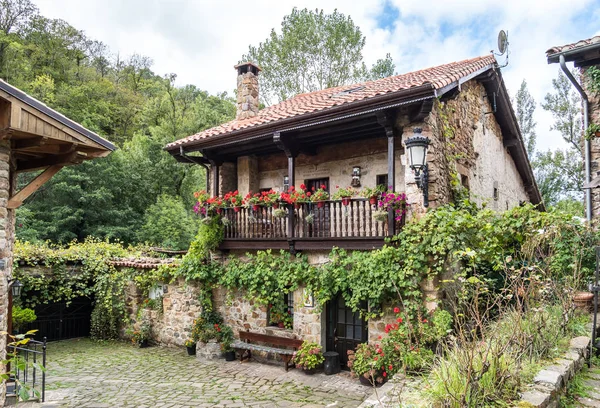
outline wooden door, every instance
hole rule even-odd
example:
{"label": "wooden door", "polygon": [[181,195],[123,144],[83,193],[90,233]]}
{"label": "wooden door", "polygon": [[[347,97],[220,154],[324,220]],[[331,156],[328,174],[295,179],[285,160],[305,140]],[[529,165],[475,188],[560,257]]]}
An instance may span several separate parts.
{"label": "wooden door", "polygon": [[327,303],[326,311],[327,315],[326,330],[326,350],[338,352],[340,357],[341,369],[348,370],[347,364],[348,360],[347,355],[347,350],[355,350],[358,344],[367,342],[368,338],[367,327],[365,320],[361,318],[359,312],[354,312],[346,305],[343,297],[339,293],[336,297]]}
{"label": "wooden door", "polygon": [[[318,208],[318,205],[315,203],[310,206],[310,210],[314,215],[314,220],[313,224],[309,226],[309,237],[330,237],[330,209],[327,203],[324,207]],[[318,179],[304,180],[308,191],[315,191],[325,185],[325,191],[330,192],[329,178],[322,178]]]}

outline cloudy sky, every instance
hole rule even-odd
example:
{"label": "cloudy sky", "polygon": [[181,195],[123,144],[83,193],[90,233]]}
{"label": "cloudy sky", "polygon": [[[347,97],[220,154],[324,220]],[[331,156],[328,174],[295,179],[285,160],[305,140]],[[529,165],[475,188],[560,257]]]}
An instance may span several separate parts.
{"label": "cloudy sky", "polygon": [[126,56],[136,53],[147,55],[154,60],[154,71],[160,74],[177,73],[179,84],[192,83],[213,93],[225,91],[232,93],[235,83],[234,65],[251,44],[256,45],[267,37],[272,28],[278,29],[284,15],[289,14],[293,7],[322,8],[328,13],[336,9],[352,17],[367,38],[364,56],[368,65],[390,52],[399,73],[486,54],[496,47],[496,37],[500,28],[508,31],[510,46],[509,65],[502,70],[512,96],[525,78],[538,104],[537,115],[538,150],[562,146],[560,135],[549,131],[552,119],[539,105],[551,87],[551,80],[558,74],[558,64],[547,65],[545,51],[552,46],[565,44],[600,34],[600,0],[353,0],[294,0],[215,1],[196,0],[35,0],[43,15],[54,18],[62,18],[91,37],[107,44],[113,52]]}

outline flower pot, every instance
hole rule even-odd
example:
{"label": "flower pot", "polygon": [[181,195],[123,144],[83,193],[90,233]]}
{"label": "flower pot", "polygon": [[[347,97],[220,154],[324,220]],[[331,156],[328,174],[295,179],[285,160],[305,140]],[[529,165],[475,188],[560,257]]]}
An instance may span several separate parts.
{"label": "flower pot", "polygon": [[236,212],[236,213],[240,211],[241,209],[241,207],[237,206],[234,207],[234,212]]}
{"label": "flower pot", "polygon": [[591,310],[592,302],[593,302],[594,294],[590,292],[585,292],[581,291],[583,292],[576,292],[573,298],[576,307],[583,310],[589,311]]}
{"label": "flower pot", "polygon": [[304,374],[309,375],[314,375],[317,371],[318,370],[315,366],[315,368],[309,368],[311,369],[303,368],[303,370]]}
{"label": "flower pot", "polygon": [[188,346],[186,347],[188,355],[191,356],[197,355],[196,354],[196,346],[195,344],[192,346]]}
{"label": "flower pot", "polygon": [[284,322],[278,322],[278,327],[281,328],[285,328]]}
{"label": "flower pot", "polygon": [[319,208],[323,208],[325,204],[325,201],[318,201],[317,203],[317,207]]}
{"label": "flower pot", "polygon": [[260,205],[258,204],[253,204],[252,206],[252,210],[256,212],[257,211],[259,210]]}
{"label": "flower pot", "polygon": [[377,203],[377,196],[374,196],[369,198],[369,203],[372,205],[376,205]]}
{"label": "flower pot", "polygon": [[145,348],[149,347],[148,340],[143,340],[138,343],[140,349],[141,348]]}
{"label": "flower pot", "polygon": [[300,209],[300,203],[294,203],[295,210],[296,209]]}
{"label": "flower pot", "polygon": [[225,360],[228,361],[233,361],[237,358],[236,357],[235,351],[231,350],[233,351],[228,351],[224,352]]}
{"label": "flower pot", "polygon": [[349,197],[343,197],[341,201],[344,206],[348,206],[350,203],[351,198]]}
{"label": "flower pot", "polygon": [[596,136],[594,137],[600,137],[600,131],[596,131],[594,135]]}
{"label": "flower pot", "polygon": [[279,207],[279,203],[275,202],[275,204],[274,202],[272,206],[273,208],[274,209],[278,209]]}
{"label": "flower pot", "polygon": [[216,208],[216,212],[217,214],[221,214],[223,209],[221,208]]}

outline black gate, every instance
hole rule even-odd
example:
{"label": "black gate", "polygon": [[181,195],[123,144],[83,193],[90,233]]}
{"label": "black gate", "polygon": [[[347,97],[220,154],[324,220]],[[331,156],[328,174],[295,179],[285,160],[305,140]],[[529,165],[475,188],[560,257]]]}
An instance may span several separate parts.
{"label": "black gate", "polygon": [[[350,308],[346,306],[343,296],[338,295],[327,304],[326,344],[326,350],[338,352],[340,356],[340,361],[342,368],[347,370],[347,350],[354,350],[358,344],[367,342],[368,338],[367,327],[365,320],[361,318],[359,312],[353,312]],[[360,307],[366,307],[366,304]]]}
{"label": "black gate", "polygon": [[37,320],[26,327],[26,330],[39,330],[34,337],[38,339],[46,337],[48,341],[52,341],[89,336],[90,332],[90,323],[92,307],[91,299],[84,297],[74,299],[67,307],[66,302],[61,302],[44,305],[38,305],[35,309]]}

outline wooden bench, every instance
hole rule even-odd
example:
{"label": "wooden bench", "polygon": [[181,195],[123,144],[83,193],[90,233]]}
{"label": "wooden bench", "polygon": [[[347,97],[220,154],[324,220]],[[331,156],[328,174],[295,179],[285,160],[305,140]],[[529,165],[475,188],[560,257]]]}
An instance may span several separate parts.
{"label": "wooden bench", "polygon": [[[257,333],[252,333],[248,331],[240,331],[239,336],[240,340],[236,340],[232,345],[233,348],[242,350],[239,361],[250,360],[252,351],[259,351],[275,353],[280,355],[285,363],[285,368],[287,372],[291,365],[290,362],[295,351],[300,348],[303,342],[302,340],[281,337]],[[253,344],[249,342],[258,342],[280,347],[273,347]]]}

